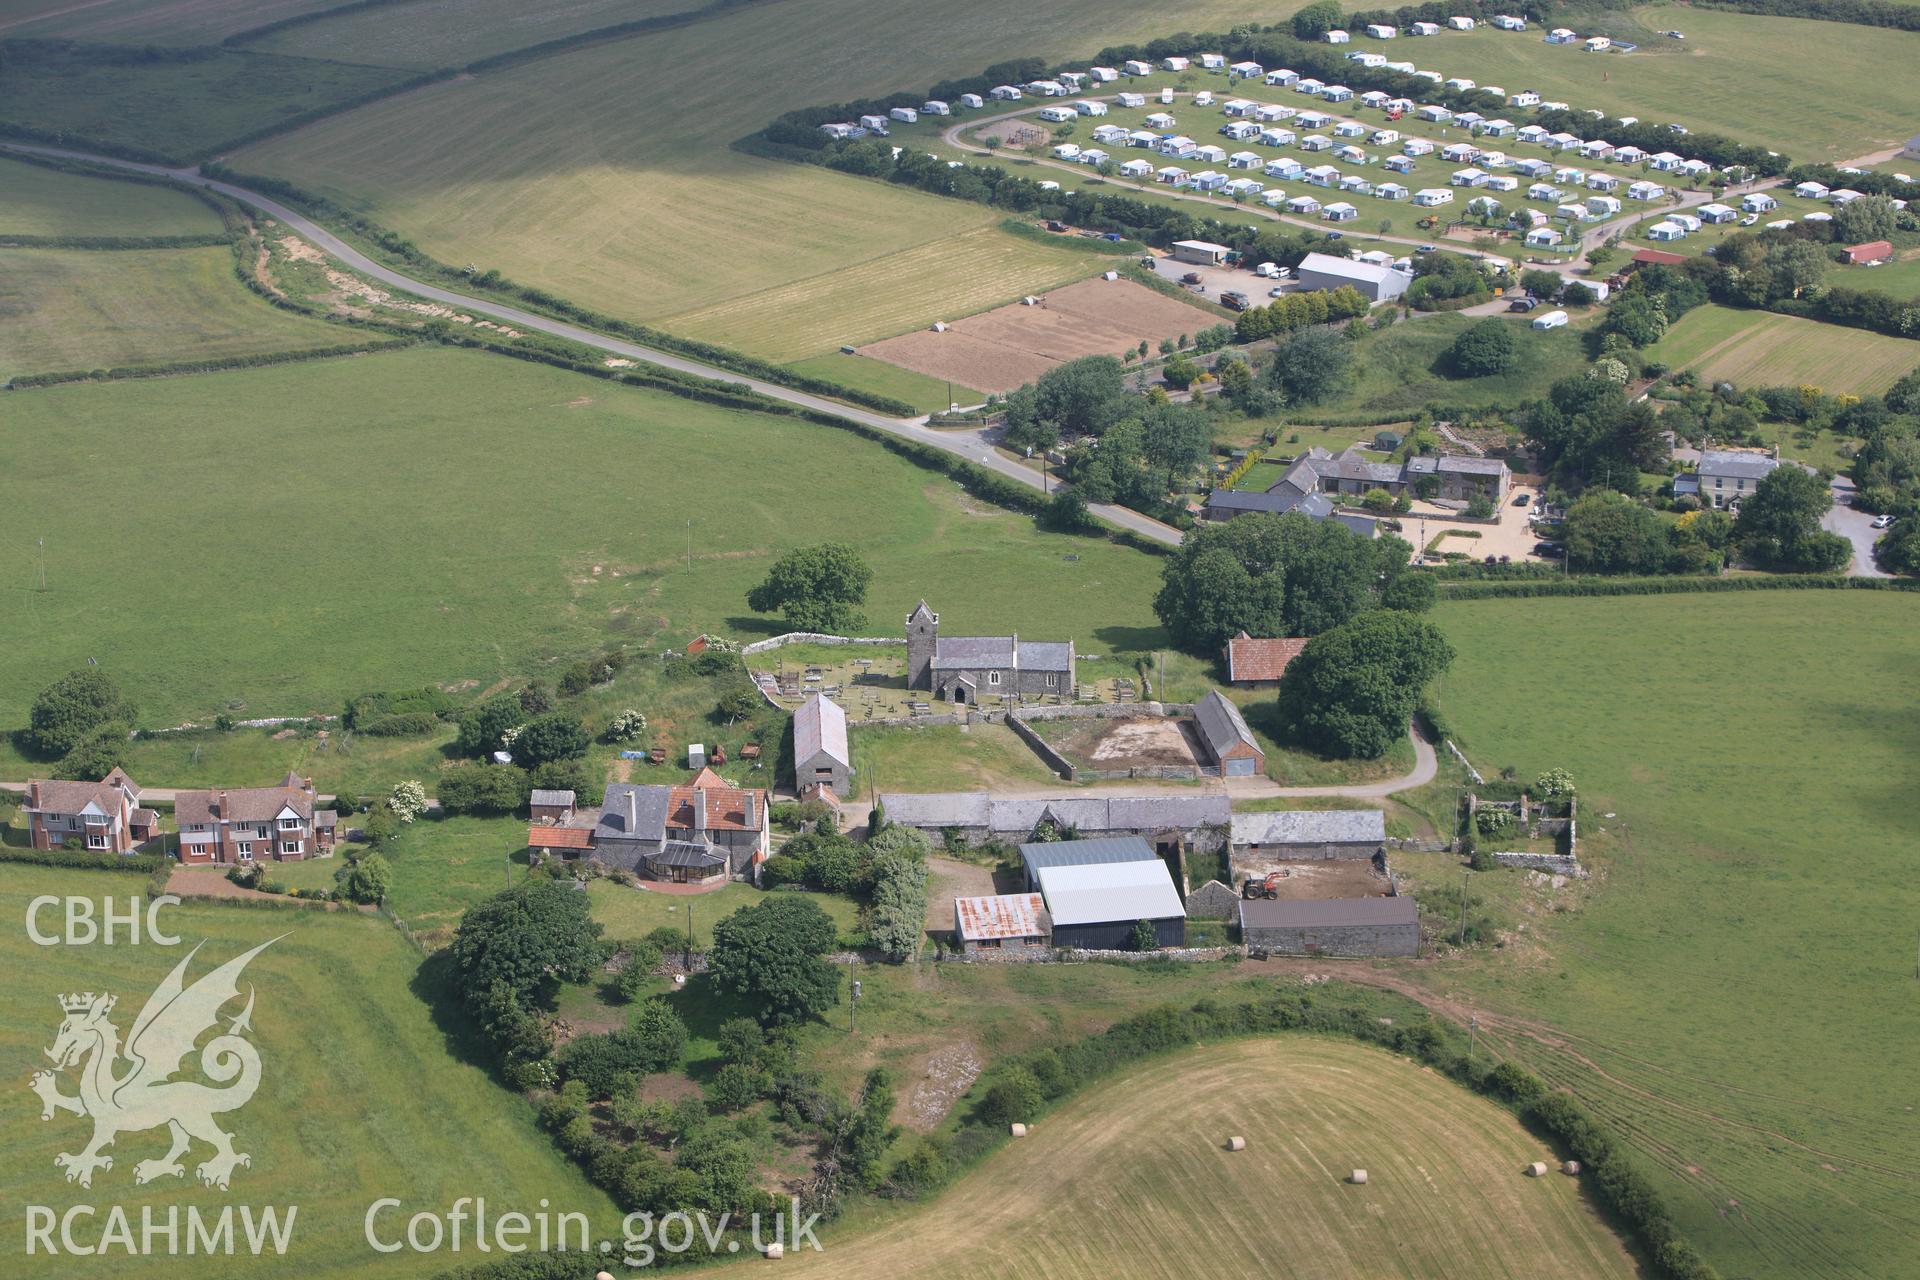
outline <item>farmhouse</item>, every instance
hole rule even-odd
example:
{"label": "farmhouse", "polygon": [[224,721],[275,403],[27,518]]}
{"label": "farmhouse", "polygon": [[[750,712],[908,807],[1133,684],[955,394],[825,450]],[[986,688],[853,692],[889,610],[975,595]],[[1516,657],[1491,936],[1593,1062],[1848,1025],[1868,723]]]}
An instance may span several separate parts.
{"label": "farmhouse", "polygon": [[[1725,508],[1738,502],[1757,488],[1759,483],[1780,465],[1778,459],[1768,454],[1745,451],[1708,449],[1703,451],[1694,476],[1698,495],[1716,508]],[[1676,495],[1682,491],[1676,480]]]}
{"label": "farmhouse", "polygon": [[940,637],[939,618],[922,599],[907,619],[908,689],[932,691],[936,696],[957,703],[976,703],[982,695],[1037,697],[1049,695],[1072,698],[1075,684],[1075,654],[1073,642],[1022,642],[1018,636]]}
{"label": "farmhouse", "polygon": [[1040,893],[1052,922],[1055,947],[1116,950],[1129,948],[1136,923],[1145,920],[1154,930],[1157,946],[1179,946],[1185,942],[1185,910],[1165,862],[1139,836],[1116,839],[1082,839],[1023,844],[1020,849],[1028,887]]}
{"label": "farmhouse", "polygon": [[955,939],[962,955],[971,956],[983,953],[1032,953],[1047,950],[1051,947],[1052,923],[1041,893],[1026,893],[983,897],[965,897],[955,899]]}
{"label": "farmhouse", "polygon": [[1334,860],[1370,860],[1383,853],[1386,839],[1383,811],[1375,809],[1315,811],[1309,810],[1235,814],[1231,826],[1232,852],[1271,861]]}
{"label": "farmhouse", "polygon": [[238,865],[265,859],[288,861],[329,854],[334,848],[337,818],[333,811],[317,809],[312,781],[291,773],[276,788],[182,791],[176,794],[176,817],[179,828],[179,854],[182,864]]}
{"label": "farmhouse", "polygon": [[529,848],[554,850],[655,879],[678,883],[716,883],[729,877],[754,878],[769,849],[769,824],[765,790],[734,787],[705,767],[685,784],[674,786],[609,783],[599,810],[581,810],[565,825],[536,824],[528,829]]}
{"label": "farmhouse", "polygon": [[1318,290],[1331,290],[1346,286],[1354,287],[1370,302],[1377,303],[1400,297],[1411,284],[1411,275],[1393,268],[1373,265],[1314,252],[1306,255],[1296,269],[1301,289]]}
{"label": "farmhouse", "polygon": [[853,767],[849,747],[845,712],[837,703],[819,693],[812,693],[793,715],[795,787],[802,794],[822,788],[830,790],[837,796],[848,796]]}
{"label": "farmhouse", "polygon": [[1046,798],[996,796],[986,792],[883,793],[879,801],[890,823],[913,827],[940,841],[948,831],[976,845],[993,839],[1021,845],[1047,835],[1072,832],[1083,838],[1140,837],[1160,853],[1169,854],[1180,848],[1211,853],[1224,849],[1232,808],[1226,794],[1151,793],[1138,795],[1074,795]]}
{"label": "farmhouse", "polygon": [[1314,900],[1243,900],[1239,907],[1241,934],[1247,945],[1282,954],[1346,956],[1417,956],[1419,943],[1418,910],[1413,898],[1392,896],[1354,899]]}
{"label": "farmhouse", "polygon": [[1264,753],[1254,737],[1238,706],[1217,689],[1212,690],[1195,705],[1194,722],[1200,738],[1212,763],[1218,766],[1223,777],[1256,776],[1264,772]]}
{"label": "farmhouse", "polygon": [[1286,668],[1308,642],[1305,638],[1252,638],[1243,630],[1228,641],[1223,654],[1229,683],[1238,687],[1264,688],[1277,686]]}
{"label": "farmhouse", "polygon": [[23,809],[29,820],[30,842],[34,849],[51,850],[71,843],[89,850],[129,854],[158,834],[158,816],[153,810],[139,807],[141,788],[117,766],[100,783],[54,780],[30,780]]}

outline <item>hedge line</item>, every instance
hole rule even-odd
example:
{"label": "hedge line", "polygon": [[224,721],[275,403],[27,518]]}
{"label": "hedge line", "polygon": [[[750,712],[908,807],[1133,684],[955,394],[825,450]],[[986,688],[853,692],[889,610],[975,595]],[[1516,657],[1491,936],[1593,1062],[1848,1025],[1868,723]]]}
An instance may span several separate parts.
{"label": "hedge line", "polygon": [[265,353],[93,370],[19,375],[13,377],[8,385],[14,391],[76,382],[119,380],[171,376],[275,365],[346,356],[368,354],[415,345],[419,339],[398,338],[298,351]]}
{"label": "hedge line", "polygon": [[1920,32],[1920,10],[1909,4],[1889,3],[1884,0],[1694,0],[1699,7],[1725,10],[1759,16],[1782,16]]}
{"label": "hedge line", "polygon": [[0,235],[0,248],[37,248],[91,250],[112,250],[177,249],[215,247],[230,244],[230,238],[223,234],[208,233],[199,235],[182,235],[134,237],[120,236],[62,236]]}
{"label": "hedge line", "polygon": [[1652,578],[1581,578],[1535,581],[1438,583],[1443,600],[1562,596],[1616,596],[1772,590],[1855,590],[1920,591],[1920,580],[1867,578],[1836,575],[1786,574],[1716,578],[1684,576]]}
{"label": "hedge line", "polygon": [[55,868],[134,873],[150,877],[162,870],[171,870],[172,860],[163,856],[134,854],[130,855],[92,853],[60,849],[43,850],[0,847],[0,863],[14,863]]}
{"label": "hedge line", "polygon": [[223,47],[236,47],[287,29],[337,18],[368,10],[413,2],[413,0],[353,0],[353,2],[333,7],[295,15],[232,33],[220,42]]}
{"label": "hedge line", "polygon": [[540,289],[511,281],[491,270],[472,277],[432,258],[405,238],[351,210],[280,179],[240,173],[215,163],[201,166],[204,175],[270,195],[363,236],[387,254],[427,276],[476,293],[498,295],[548,315],[661,350],[800,391],[848,401],[876,411],[903,417],[915,416],[916,409],[908,403],[799,373],[747,354],[627,322],[584,307]]}
{"label": "hedge line", "polygon": [[[0,136],[24,142],[50,146],[79,148],[101,155],[144,163],[171,166],[180,163],[178,158],[165,153],[57,130],[50,130],[10,120],[0,119]],[[20,158],[17,153],[8,153],[13,158]]]}

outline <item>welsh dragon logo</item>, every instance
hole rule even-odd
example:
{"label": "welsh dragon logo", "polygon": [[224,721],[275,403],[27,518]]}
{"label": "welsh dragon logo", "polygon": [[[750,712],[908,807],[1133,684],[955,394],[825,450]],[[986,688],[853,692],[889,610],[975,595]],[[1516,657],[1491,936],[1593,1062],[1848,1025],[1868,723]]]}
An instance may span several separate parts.
{"label": "welsh dragon logo", "polygon": [[[166,1126],[172,1145],[163,1158],[138,1161],[133,1170],[137,1184],[186,1175],[181,1160],[196,1139],[214,1148],[211,1157],[196,1167],[200,1182],[226,1190],[235,1167],[251,1165],[250,1156],[234,1149],[233,1136],[216,1125],[215,1116],[238,1109],[252,1098],[262,1077],[258,1050],[243,1036],[249,1029],[255,996],[249,986],[244,1007],[227,1022],[226,1030],[196,1048],[196,1040],[221,1022],[220,1009],[240,995],[238,980],[246,965],[277,938],[234,958],[188,986],[184,975],[199,945],[182,960],[151,995],[134,1022],[123,1049],[118,1028],[108,1019],[118,1001],[112,994],[87,992],[59,998],[65,1014],[53,1046],[44,1052],[56,1068],[35,1073],[28,1086],[43,1100],[43,1121],[62,1110],[94,1121],[92,1140],[78,1154],[62,1153],[54,1158],[69,1182],[90,1188],[95,1170],[112,1170],[113,1158],[102,1153],[119,1135]],[[221,1089],[191,1079],[173,1080],[190,1054],[198,1055],[201,1073]],[[79,1068],[78,1096],[60,1093],[58,1072]]]}

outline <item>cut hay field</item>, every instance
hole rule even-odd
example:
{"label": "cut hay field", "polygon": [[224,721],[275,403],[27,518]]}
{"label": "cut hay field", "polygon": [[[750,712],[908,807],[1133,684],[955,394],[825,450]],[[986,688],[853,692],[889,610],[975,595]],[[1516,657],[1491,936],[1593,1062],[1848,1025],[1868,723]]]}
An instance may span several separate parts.
{"label": "cut hay field", "polygon": [[[786,109],[903,89],[918,92],[942,76],[971,73],[1006,56],[1088,54],[1108,41],[1164,35],[1166,10],[1140,1],[1074,0],[1050,7],[1043,25],[1018,0],[974,0],[964,5],[875,7],[855,0],[817,0],[815,4],[753,6],[691,26],[544,59],[376,104],[236,153],[235,168],[279,176],[327,193],[398,229],[443,261],[481,265],[621,316],[655,321],[865,263],[984,226],[998,216],[986,208],[746,155],[729,146]],[[956,279],[937,272],[897,291],[915,293],[915,315],[938,315]],[[1189,25],[1244,20],[1244,7],[1208,0],[1180,16]]]}
{"label": "cut hay field", "polygon": [[1468,756],[1484,771],[1513,764],[1523,778],[1564,765],[1580,783],[1582,853],[1600,877],[1581,911],[1539,916],[1504,951],[1446,973],[1443,990],[1482,1009],[1482,1036],[1568,1088],[1623,1133],[1666,1192],[1681,1227],[1726,1277],[1913,1276],[1920,1233],[1913,1152],[1920,1147],[1920,1106],[1909,1076],[1887,1070],[1913,1053],[1914,921],[1920,917],[1920,816],[1913,763],[1920,758],[1920,598],[1888,592],[1773,592],[1442,603],[1434,615],[1460,652],[1438,691]]}
{"label": "cut hay field", "polygon": [[1012,297],[1044,291],[1107,269],[1110,260],[1014,235],[993,224],[944,239],[671,317],[667,324],[677,333],[784,362],[824,354],[925,327],[937,320],[953,321],[996,306]]}
{"label": "cut hay field", "polygon": [[[187,904],[162,914],[182,946],[42,947],[31,944],[22,925],[28,899],[41,894],[138,895],[139,876],[5,866],[0,867],[0,912],[9,921],[0,943],[9,979],[0,995],[0,1051],[17,1086],[0,1117],[0,1148],[8,1152],[0,1187],[10,1205],[101,1205],[93,1230],[102,1229],[107,1204],[123,1205],[138,1229],[141,1207],[206,1210],[221,1203],[299,1207],[286,1259],[195,1256],[189,1273],[206,1280],[290,1273],[313,1277],[414,1277],[422,1273],[420,1255],[373,1253],[363,1238],[362,1221],[372,1201],[391,1195],[419,1208],[444,1209],[457,1195],[486,1195],[492,1205],[536,1210],[540,1201],[588,1214],[599,1231],[617,1234],[618,1211],[550,1142],[523,1101],[458,1054],[465,1048],[437,1023],[429,1001],[447,998],[439,979],[386,921],[376,916]],[[124,1133],[110,1150],[115,1162],[88,1190],[67,1184],[52,1160],[57,1152],[79,1150],[85,1122],[64,1113],[45,1123],[24,1082],[61,1022],[57,996],[74,991],[112,991],[121,1001],[113,1017],[124,1035],[147,996],[195,944],[204,943],[189,978],[284,933],[248,966],[243,982],[257,990],[250,1037],[263,1059],[262,1083],[252,1103],[221,1118],[253,1163],[235,1172],[230,1193],[210,1193],[195,1183],[166,1179],[136,1187],[134,1163],[165,1153],[165,1131]],[[86,1273],[107,1278],[188,1273],[188,1267],[115,1252],[86,1260]],[[72,1260],[37,1257],[9,1275],[75,1274]]]}
{"label": "cut hay field", "polygon": [[216,43],[235,32],[304,13],[335,7],[340,0],[75,0],[0,0],[0,37],[63,38],[134,44],[187,45]]}
{"label": "cut hay field", "polygon": [[1814,384],[1828,391],[1864,395],[1880,393],[1920,364],[1920,341],[1891,337],[1802,318],[1708,305],[1689,311],[1649,351],[1650,358],[1697,373],[1704,382],[1729,381],[1740,387]]}
{"label": "cut hay field", "polygon": [[534,6],[522,0],[409,0],[404,4],[382,6],[298,25],[246,42],[245,47],[258,51],[427,70],[468,64],[497,54],[609,26],[701,10],[710,0],[571,0]]}
{"label": "cut hay field", "polygon": [[214,48],[171,57],[154,57],[143,47],[18,42],[7,45],[8,78],[0,87],[0,120],[62,135],[76,145],[88,140],[155,153],[183,162],[202,159],[224,142],[251,133],[274,121],[355,98],[411,78],[407,71]]}
{"label": "cut hay field", "polygon": [[[1798,161],[1847,161],[1912,136],[1912,120],[1920,111],[1920,81],[1908,71],[1920,54],[1920,33],[1802,19],[1762,17],[1677,6],[1654,6],[1627,11],[1595,10],[1572,23],[1584,33],[1611,34],[1640,44],[1633,54],[1591,55],[1577,46],[1547,45],[1537,28],[1514,34],[1487,27],[1423,41],[1421,65],[1450,76],[1461,75],[1516,91],[1524,86],[1583,108],[1680,124],[1778,150]],[[1685,41],[1666,40],[1657,33],[1673,26],[1685,31]],[[1791,57],[1792,75],[1781,74],[1782,57]],[[1356,36],[1354,50],[1379,44]]]}
{"label": "cut hay field", "polygon": [[[94,656],[130,689],[149,725],[210,713],[237,697],[261,715],[332,711],[354,690],[535,674],[551,661],[619,641],[637,650],[709,630],[750,636],[778,625],[744,609],[745,592],[790,547],[849,535],[848,513],[858,511],[860,549],[876,573],[866,609],[873,633],[889,634],[923,594],[964,628],[1075,635],[1106,648],[1149,648],[1161,638],[1149,608],[1158,559],[1100,540],[1039,533],[1031,520],[968,499],[954,486],[851,433],[771,415],[730,411],[482,354],[427,349],[139,383],[67,385],[10,396],[0,463],[23,497],[0,508],[0,725],[19,723],[34,689]],[[72,504],[58,483],[83,468],[100,491],[138,496],[195,493],[197,500]],[[156,607],[127,607],[127,566],[142,573]],[[45,537],[48,591],[35,591],[37,538]]]}
{"label": "cut hay field", "polygon": [[46,373],[317,348],[355,341],[354,332],[276,308],[248,291],[234,276],[232,251],[224,246],[191,249],[147,250],[0,249],[0,380],[17,374]]}
{"label": "cut hay field", "polygon": [[0,236],[162,236],[219,234],[223,228],[219,217],[208,205],[188,194],[165,187],[79,175],[0,157]]}
{"label": "cut hay field", "polygon": [[[1178,1277],[1497,1276],[1629,1277],[1637,1270],[1567,1177],[1524,1178],[1524,1164],[1550,1156],[1508,1112],[1401,1058],[1360,1045],[1299,1035],[1228,1043],[1157,1059],[1077,1096],[923,1207],[859,1218],[827,1236],[824,1253],[802,1251],[782,1265],[798,1273],[860,1279],[953,1272],[984,1278]],[[1342,1181],[1355,1167],[1368,1170],[1365,1187]],[[1246,1137],[1245,1152],[1222,1149],[1229,1134]]]}

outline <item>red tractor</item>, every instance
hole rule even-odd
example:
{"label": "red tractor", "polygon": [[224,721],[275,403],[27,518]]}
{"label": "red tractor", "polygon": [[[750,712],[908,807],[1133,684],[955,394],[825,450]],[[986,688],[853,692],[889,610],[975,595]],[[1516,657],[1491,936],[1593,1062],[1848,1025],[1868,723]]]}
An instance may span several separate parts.
{"label": "red tractor", "polygon": [[1275,871],[1262,878],[1248,877],[1242,881],[1241,893],[1242,899],[1276,899],[1278,895],[1278,883],[1287,877],[1288,873],[1284,871]]}

